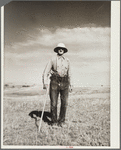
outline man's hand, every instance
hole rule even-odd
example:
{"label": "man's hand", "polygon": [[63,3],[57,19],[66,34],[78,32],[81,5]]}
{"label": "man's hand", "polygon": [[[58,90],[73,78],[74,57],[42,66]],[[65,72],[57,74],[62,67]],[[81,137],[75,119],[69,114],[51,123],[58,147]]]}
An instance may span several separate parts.
{"label": "man's hand", "polygon": [[73,88],[73,86],[71,84],[69,87],[69,92],[72,92]]}
{"label": "man's hand", "polygon": [[43,89],[46,89],[47,91],[48,85],[49,84],[43,84]]}

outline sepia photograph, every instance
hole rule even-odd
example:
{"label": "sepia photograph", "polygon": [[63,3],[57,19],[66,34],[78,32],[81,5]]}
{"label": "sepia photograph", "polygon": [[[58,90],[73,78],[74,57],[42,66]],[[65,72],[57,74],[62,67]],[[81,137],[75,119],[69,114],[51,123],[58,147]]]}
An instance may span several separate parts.
{"label": "sepia photograph", "polygon": [[1,142],[3,147],[14,147],[24,148],[28,146],[28,148],[40,147],[49,148],[73,148],[90,147],[111,148],[111,54],[111,1],[12,1],[4,6],[4,42],[2,54],[3,62],[3,73],[2,77],[3,89],[3,97],[1,103],[2,123]]}

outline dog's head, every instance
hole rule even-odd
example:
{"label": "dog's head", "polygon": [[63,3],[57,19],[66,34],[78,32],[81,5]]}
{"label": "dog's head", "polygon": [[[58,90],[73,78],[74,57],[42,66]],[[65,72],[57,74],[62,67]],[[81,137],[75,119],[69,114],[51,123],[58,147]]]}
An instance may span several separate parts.
{"label": "dog's head", "polygon": [[38,117],[39,115],[39,111],[33,111],[29,113],[29,116],[32,118]]}

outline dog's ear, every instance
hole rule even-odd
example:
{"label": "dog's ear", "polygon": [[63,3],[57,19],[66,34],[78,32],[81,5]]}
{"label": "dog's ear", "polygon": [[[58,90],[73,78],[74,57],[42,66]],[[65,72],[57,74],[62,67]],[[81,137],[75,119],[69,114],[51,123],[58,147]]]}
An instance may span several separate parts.
{"label": "dog's ear", "polygon": [[31,113],[33,112],[29,113],[29,115],[32,119],[33,117],[33,113]]}

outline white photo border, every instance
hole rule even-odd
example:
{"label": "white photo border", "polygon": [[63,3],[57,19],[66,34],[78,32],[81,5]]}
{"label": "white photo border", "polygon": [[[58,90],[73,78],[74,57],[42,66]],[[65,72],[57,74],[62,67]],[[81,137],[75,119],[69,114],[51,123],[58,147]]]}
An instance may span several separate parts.
{"label": "white photo border", "polygon": [[[120,1],[111,1],[111,62],[110,66],[111,72],[110,76],[111,86],[110,96],[111,100],[111,105],[110,109],[111,119],[110,132],[111,130],[110,143],[111,143],[110,147],[100,147],[80,146],[74,146],[73,149],[107,149],[120,148]],[[5,6],[1,7],[1,148],[8,149],[64,149],[69,148],[71,147],[63,146],[4,146],[3,143],[3,84],[4,86],[3,81],[4,72],[3,68],[4,64],[4,7]]]}

